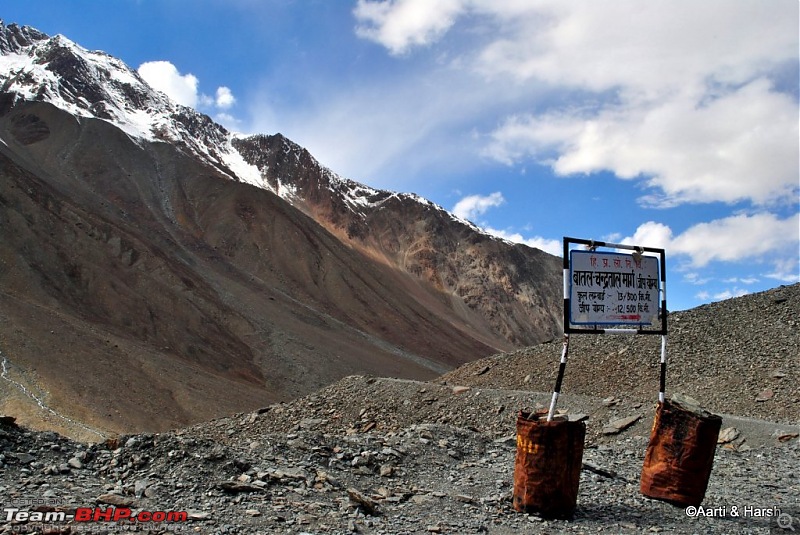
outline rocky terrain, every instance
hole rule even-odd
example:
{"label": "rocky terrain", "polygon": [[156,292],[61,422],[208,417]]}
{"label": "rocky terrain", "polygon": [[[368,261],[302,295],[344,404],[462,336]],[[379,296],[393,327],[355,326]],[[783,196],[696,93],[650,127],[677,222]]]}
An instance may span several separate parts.
{"label": "rocky terrain", "polygon": [[[186,521],[156,524],[52,522],[44,526],[34,520],[6,519],[1,533],[78,533],[88,529],[106,534],[120,527],[147,533],[185,532],[214,534],[431,533],[789,533],[800,524],[800,404],[797,399],[798,334],[796,310],[800,310],[800,284],[671,315],[672,380],[667,381],[668,393],[701,393],[700,403],[723,407],[723,428],[701,514],[640,495],[639,477],[652,420],[658,378],[649,376],[640,390],[629,386],[630,362],[658,361],[658,353],[646,345],[643,354],[633,339],[622,339],[628,349],[620,354],[618,338],[600,340],[593,347],[615,356],[581,364],[579,344],[575,345],[558,411],[570,418],[586,420],[587,432],[577,509],[573,520],[549,520],[516,512],[511,508],[516,416],[519,409],[543,407],[548,404],[561,345],[548,344],[471,363],[432,382],[360,376],[347,377],[308,396],[165,433],[115,436],[93,443],[75,442],[53,433],[28,431],[3,418],[0,430],[0,488],[4,507],[70,514],[87,507],[186,512]],[[681,360],[707,352],[706,338],[756,377],[752,393],[719,358],[683,374]],[[743,345],[731,327],[747,317],[752,345]],[[548,360],[538,372],[532,354]],[[776,337],[776,325],[784,326],[783,336]]]}
{"label": "rocky terrain", "polygon": [[[795,284],[743,297],[705,305],[669,315],[667,346],[667,391],[689,395],[714,412],[791,423],[800,422],[800,284]],[[659,378],[660,336],[625,336],[573,334],[570,339],[568,362],[561,392],[603,397],[616,396],[648,404],[656,399]],[[470,363],[442,377],[439,382],[477,387],[501,385],[508,388],[542,391],[552,390],[562,347],[562,343],[549,343],[498,355]]]}
{"label": "rocky terrain", "polygon": [[[800,284],[670,315],[666,391],[689,396],[725,418],[702,514],[640,496],[638,482],[657,395],[659,338],[574,335],[558,415],[587,423],[578,507],[572,521],[552,521],[511,510],[516,414],[548,405],[560,354],[561,264],[557,257],[489,237],[418,196],[373,190],[321,167],[308,152],[279,135],[239,137],[149,88],[134,70],[104,53],[85,50],[68,39],[0,21],[0,229],[0,415],[0,533],[185,532],[209,534],[336,533],[785,533],[800,528],[798,497],[800,398]],[[174,523],[79,522],[90,507],[119,511],[186,513]]]}

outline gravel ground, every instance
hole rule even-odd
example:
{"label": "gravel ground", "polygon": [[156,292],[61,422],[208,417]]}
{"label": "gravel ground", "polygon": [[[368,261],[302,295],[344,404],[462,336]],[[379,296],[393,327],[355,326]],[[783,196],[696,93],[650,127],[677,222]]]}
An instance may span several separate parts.
{"label": "gravel ground", "polygon": [[[577,509],[572,521],[550,520],[515,512],[511,506],[515,444],[512,405],[532,400],[530,393],[471,389],[457,394],[443,385],[351,376],[315,396],[165,434],[124,436],[105,444],[78,444],[52,433],[38,433],[7,425],[2,428],[2,465],[0,488],[5,508],[43,501],[55,511],[74,512],[79,507],[130,507],[135,511],[187,511],[188,523],[124,525],[145,532],[187,531],[194,533],[385,533],[759,533],[782,532],[775,516],[769,518],[743,517],[746,506],[800,517],[800,445],[792,427],[763,421],[728,444],[719,445],[703,507],[708,516],[690,517],[685,509],[641,496],[639,478],[653,412],[619,402],[608,408],[602,399],[564,397],[564,405],[572,415],[590,414]],[[642,411],[641,420],[616,434],[602,434],[602,426],[632,411]],[[50,533],[78,533],[89,527],[104,534],[119,525],[102,522],[85,525],[66,522]],[[4,532],[48,533],[34,522],[6,523]],[[389,402],[408,410],[389,412]]]}

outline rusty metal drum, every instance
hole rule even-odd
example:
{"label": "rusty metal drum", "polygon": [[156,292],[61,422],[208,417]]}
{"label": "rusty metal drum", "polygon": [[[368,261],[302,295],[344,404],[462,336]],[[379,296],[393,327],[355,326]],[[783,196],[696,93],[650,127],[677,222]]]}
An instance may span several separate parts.
{"label": "rusty metal drum", "polygon": [[520,412],[517,421],[517,444],[514,475],[513,506],[518,512],[533,513],[545,518],[569,519],[573,517],[577,502],[586,428],[584,423],[561,420],[548,421],[541,415]]}
{"label": "rusty metal drum", "polygon": [[703,500],[710,477],[718,438],[722,422],[721,417],[702,410],[698,410],[665,400],[658,405],[653,426],[642,469],[640,490],[643,495],[668,502],[680,506],[699,506]]}

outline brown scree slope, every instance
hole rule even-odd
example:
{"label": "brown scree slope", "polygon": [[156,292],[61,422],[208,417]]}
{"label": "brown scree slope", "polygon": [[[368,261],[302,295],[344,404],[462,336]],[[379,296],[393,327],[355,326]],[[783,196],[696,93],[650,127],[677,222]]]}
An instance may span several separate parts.
{"label": "brown scree slope", "polygon": [[[431,378],[459,364],[513,346],[507,339],[492,332],[481,317],[464,305],[454,313],[453,298],[427,282],[345,244],[313,220],[270,192],[230,180],[166,143],[137,143],[105,121],[75,117],[45,103],[16,103],[7,95],[0,105],[0,134],[7,144],[0,146],[0,275],[0,348],[12,374],[58,413],[109,431],[160,430],[304,394],[352,372],[414,378]],[[6,382],[4,403],[17,413],[32,403]],[[58,417],[45,425],[59,427]]]}

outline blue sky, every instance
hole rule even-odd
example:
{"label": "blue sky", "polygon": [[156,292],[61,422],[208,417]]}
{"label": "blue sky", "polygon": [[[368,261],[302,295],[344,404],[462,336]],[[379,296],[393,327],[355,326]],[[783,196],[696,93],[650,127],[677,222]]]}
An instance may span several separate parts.
{"label": "blue sky", "polygon": [[800,281],[798,2],[794,0],[609,0],[604,2],[549,0],[272,0],[56,1],[4,0],[0,17],[117,56],[170,96],[211,116],[232,130],[248,133],[284,133],[338,174],[377,188],[418,193],[494,234],[560,254],[562,236],[629,243],[666,249],[668,308],[676,310]]}

